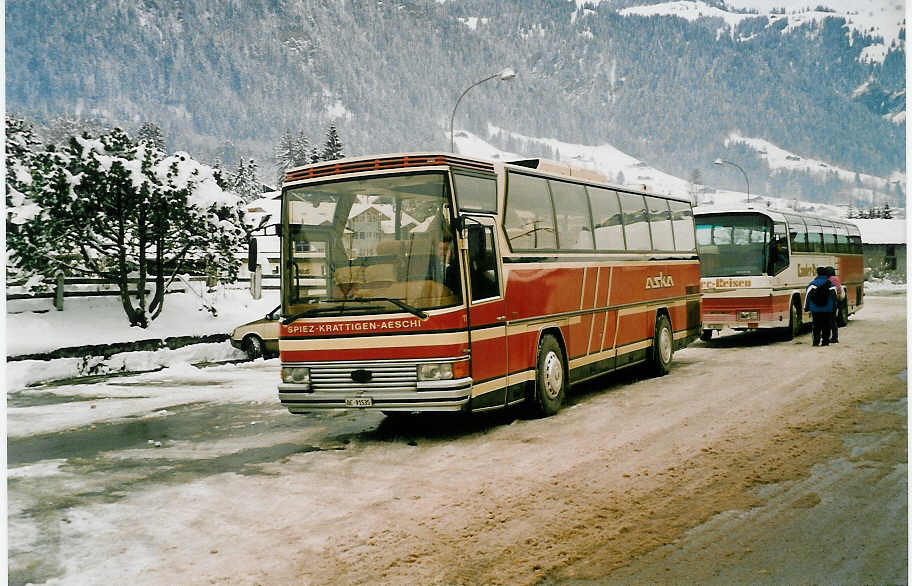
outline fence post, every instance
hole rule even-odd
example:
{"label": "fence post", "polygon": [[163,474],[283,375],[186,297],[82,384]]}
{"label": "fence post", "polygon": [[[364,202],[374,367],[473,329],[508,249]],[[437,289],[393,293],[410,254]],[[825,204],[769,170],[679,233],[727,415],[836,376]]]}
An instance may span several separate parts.
{"label": "fence post", "polygon": [[62,270],[58,270],[55,274],[56,280],[54,305],[57,311],[64,311],[64,292],[65,278]]}
{"label": "fence post", "polygon": [[251,275],[250,286],[252,298],[258,301],[262,296],[262,265],[257,263],[255,270]]}

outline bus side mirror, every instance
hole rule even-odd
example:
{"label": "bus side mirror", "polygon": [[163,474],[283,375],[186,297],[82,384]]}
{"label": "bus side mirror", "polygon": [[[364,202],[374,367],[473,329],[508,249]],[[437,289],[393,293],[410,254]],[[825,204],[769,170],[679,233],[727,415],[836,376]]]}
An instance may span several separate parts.
{"label": "bus side mirror", "polygon": [[250,237],[248,244],[248,269],[250,273],[254,273],[256,269],[257,264],[257,241],[256,237]]}

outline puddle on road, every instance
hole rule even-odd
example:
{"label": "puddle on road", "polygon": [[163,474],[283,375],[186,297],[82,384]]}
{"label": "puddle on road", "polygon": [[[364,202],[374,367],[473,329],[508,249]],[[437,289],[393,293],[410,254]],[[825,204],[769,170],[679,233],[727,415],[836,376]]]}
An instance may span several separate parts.
{"label": "puddle on road", "polygon": [[[13,393],[7,395],[7,407],[16,408],[22,408],[88,401],[99,401],[109,398],[105,396],[95,396],[73,395],[26,391]],[[130,397],[117,397],[121,399],[148,398],[145,396],[138,395]]]}
{"label": "puddle on road", "polygon": [[[214,407],[208,403],[191,403],[167,409],[167,415],[130,420],[96,424],[92,426],[19,438],[11,438],[8,442],[8,466],[12,467],[48,459],[91,459],[103,452],[112,452],[147,447],[149,440],[165,442],[171,441],[190,441],[198,443],[229,437],[235,438],[261,434],[264,428],[273,428],[278,425],[292,429],[296,427],[294,418],[264,419],[263,406],[258,404],[227,404]],[[256,425],[250,425],[251,421],[262,420]]]}

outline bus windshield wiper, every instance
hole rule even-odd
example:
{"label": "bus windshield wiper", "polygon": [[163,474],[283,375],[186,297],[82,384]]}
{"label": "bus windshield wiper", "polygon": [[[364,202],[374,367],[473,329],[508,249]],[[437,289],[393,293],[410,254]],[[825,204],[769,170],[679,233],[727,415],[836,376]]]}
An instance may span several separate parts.
{"label": "bus windshield wiper", "polygon": [[326,312],[341,309],[337,307],[316,307],[288,316],[282,316],[281,321],[283,325],[287,325],[300,318],[315,315]]}
{"label": "bus windshield wiper", "polygon": [[[424,312],[407,304],[399,299],[384,297],[375,297],[373,298],[343,298],[327,299],[321,300],[321,303],[340,303],[342,304],[351,302],[358,303],[365,303],[381,301],[389,302],[421,319],[427,319],[428,315]],[[311,308],[290,316],[282,316],[282,324],[286,325],[300,318],[336,310],[343,311],[343,307],[333,306],[331,307],[317,307]]]}
{"label": "bus windshield wiper", "polygon": [[[423,320],[429,316],[423,311],[405,303],[405,302],[399,299],[386,297],[373,297],[371,298],[353,298],[343,300],[346,302],[368,302],[385,301],[391,303]],[[331,300],[334,301],[343,301],[341,300]]]}

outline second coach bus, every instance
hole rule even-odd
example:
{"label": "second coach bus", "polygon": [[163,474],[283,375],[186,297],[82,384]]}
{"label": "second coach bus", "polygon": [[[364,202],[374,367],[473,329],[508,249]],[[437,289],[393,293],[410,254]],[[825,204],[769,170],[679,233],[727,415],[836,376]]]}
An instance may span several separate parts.
{"label": "second coach bus", "polygon": [[557,412],[569,385],[621,367],[647,362],[657,375],[667,372],[673,353],[700,335],[699,269],[691,205],[685,200],[605,185],[592,179],[591,173],[537,160],[502,163],[442,154],[414,154],[345,159],[289,170],[283,186],[282,235],[281,403],[294,413],[331,408],[378,409],[386,413],[424,411],[482,411],[527,401],[545,416]]}
{"label": "second coach bus", "polygon": [[864,274],[860,232],[852,222],[787,212],[747,208],[721,210],[695,208],[695,217],[698,248],[701,260],[703,303],[703,340],[710,340],[714,331],[730,328],[737,330],[778,328],[788,340],[798,334],[802,325],[810,321],[810,315],[803,311],[805,288],[816,275],[816,267],[832,266],[846,291],[837,308],[837,323],[844,326],[849,316],[862,307]]}

